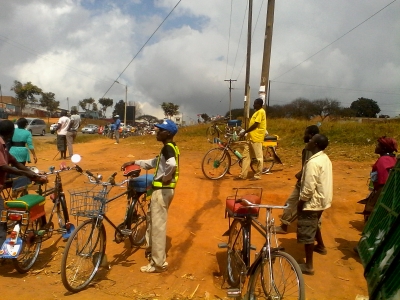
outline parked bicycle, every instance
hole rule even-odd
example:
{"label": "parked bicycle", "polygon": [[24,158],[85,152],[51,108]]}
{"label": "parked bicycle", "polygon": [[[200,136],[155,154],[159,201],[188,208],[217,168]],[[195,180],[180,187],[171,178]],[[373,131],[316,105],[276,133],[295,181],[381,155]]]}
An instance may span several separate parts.
{"label": "parked bicycle", "polygon": [[241,120],[229,120],[228,118],[224,118],[212,122],[211,126],[207,128],[206,133],[207,139],[210,143],[214,143],[214,140],[227,135],[231,135],[235,132],[237,135],[241,128]]}
{"label": "parked bicycle", "polygon": [[[249,300],[256,299],[305,299],[305,292],[304,281],[300,267],[293,257],[286,253],[283,248],[279,246],[275,231],[274,220],[272,213],[272,209],[285,209],[287,206],[261,205],[262,188],[241,188],[236,190],[235,196],[228,197],[226,201],[226,212],[233,221],[230,225],[229,230],[229,238],[228,243],[224,243],[218,244],[219,248],[227,248],[227,280],[231,287],[228,291],[228,297],[242,297],[242,290],[247,278],[246,293],[244,298]],[[250,264],[250,249],[256,250],[251,244],[251,229],[253,226],[261,235],[265,237],[265,243],[252,264]],[[264,225],[257,220],[260,208],[266,209],[266,216]],[[246,190],[252,190],[256,193],[247,193],[242,195],[238,195],[239,190],[241,192]]]}
{"label": "parked bicycle", "polygon": [[[107,181],[102,181],[102,175],[95,176],[88,170],[85,175],[88,177],[90,183],[96,185],[94,189],[88,190],[71,191],[71,214],[77,217],[83,217],[88,218],[80,224],[70,237],[66,245],[63,255],[61,265],[61,276],[63,284],[67,290],[74,293],[78,292],[86,288],[90,283],[96,274],[102,262],[105,255],[106,247],[106,233],[104,221],[107,221],[115,230],[115,242],[120,243],[126,239],[129,238],[132,247],[142,245],[145,241],[145,235],[147,228],[147,220],[148,204],[147,197],[151,190],[151,184],[153,179],[153,175],[145,175],[139,176],[141,170],[139,166],[133,165],[126,168],[124,174],[128,178],[119,183],[115,183],[115,177],[117,173],[112,174]],[[127,204],[124,218],[122,224],[116,225],[106,216],[107,204],[126,195],[127,199]],[[126,184],[127,190],[111,198],[107,197],[110,191],[114,186],[122,186]]]}
{"label": "parked bicycle", "polygon": [[[60,174],[61,172],[74,169],[79,172],[83,172],[77,164],[71,169],[62,162],[60,170],[55,171],[53,166],[48,173],[41,173],[41,179],[37,181],[38,187],[37,194],[26,194],[17,198],[5,200],[5,209],[1,213],[1,222],[7,222],[8,232],[9,236],[3,244],[0,251],[0,258],[12,259],[15,269],[20,273],[26,273],[33,266],[37,259],[41,248],[42,242],[50,238],[54,232],[53,216],[56,214],[59,227],[56,231],[62,234],[63,238],[67,239],[75,227],[69,220],[69,216]],[[47,220],[45,209],[45,204],[47,195],[54,202],[53,207]],[[48,178],[55,174],[54,187],[47,188]],[[22,192],[26,191],[26,185]]]}
{"label": "parked bicycle", "polygon": [[[229,173],[231,167],[237,164],[241,167],[243,158],[241,153],[237,150],[241,148],[240,144],[246,143],[242,141],[235,142],[233,137],[229,137],[226,143],[219,140],[216,140],[218,147],[208,151],[203,158],[202,163],[202,173],[209,179],[215,180],[222,178],[227,173]],[[270,172],[275,163],[282,164],[282,163],[276,152],[278,136],[266,136],[263,145],[263,166],[262,173],[265,174]],[[256,172],[258,163],[256,159],[252,157],[250,167],[253,172]]]}

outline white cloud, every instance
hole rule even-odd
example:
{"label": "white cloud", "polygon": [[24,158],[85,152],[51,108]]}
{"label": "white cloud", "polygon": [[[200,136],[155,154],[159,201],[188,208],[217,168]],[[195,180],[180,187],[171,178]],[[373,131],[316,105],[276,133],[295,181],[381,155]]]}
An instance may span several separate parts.
{"label": "white cloud", "polygon": [[[123,70],[128,67],[118,81],[128,87],[128,100],[140,103],[144,113],[162,117],[161,102],[173,102],[180,105],[183,113],[194,118],[197,113],[226,114],[229,102],[228,83],[224,79],[237,79],[232,92],[232,108],[238,108],[243,106],[247,28],[246,1],[233,1],[232,17],[230,21],[231,2],[223,0],[183,1],[139,55],[126,67],[177,1],[163,0],[153,1],[156,6],[152,11],[150,2],[134,0],[122,4],[109,0],[87,1],[16,1],[0,0],[0,83],[3,89],[3,96],[7,94],[14,80],[23,82],[30,81],[47,91],[52,91],[65,108],[67,96],[71,105],[76,105],[79,100],[90,97],[101,98]],[[400,114],[400,107],[396,105],[400,90],[400,54],[398,50],[400,39],[400,3],[396,2],[342,38],[341,36],[392,1],[355,0],[351,1],[287,0],[276,2],[270,76],[271,83],[271,104],[282,104],[299,97],[314,99],[325,97],[337,98],[345,106],[362,96],[377,100],[384,114]],[[253,8],[254,33],[252,46],[251,85],[251,98],[256,98],[260,77],[266,9],[267,1],[255,0]],[[115,83],[106,95],[116,102],[125,97],[125,87]],[[326,48],[296,68],[291,69],[325,47]]]}

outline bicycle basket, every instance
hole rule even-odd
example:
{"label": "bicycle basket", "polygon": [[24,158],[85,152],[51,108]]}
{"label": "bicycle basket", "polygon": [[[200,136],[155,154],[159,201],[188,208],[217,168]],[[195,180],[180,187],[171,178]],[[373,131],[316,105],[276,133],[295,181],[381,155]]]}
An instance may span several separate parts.
{"label": "bicycle basket", "polygon": [[70,214],[74,216],[92,218],[98,216],[98,215],[107,211],[107,206],[106,202],[109,189],[105,190],[105,191],[101,188],[95,188],[90,190],[89,189],[75,190],[69,191],[70,195]]}

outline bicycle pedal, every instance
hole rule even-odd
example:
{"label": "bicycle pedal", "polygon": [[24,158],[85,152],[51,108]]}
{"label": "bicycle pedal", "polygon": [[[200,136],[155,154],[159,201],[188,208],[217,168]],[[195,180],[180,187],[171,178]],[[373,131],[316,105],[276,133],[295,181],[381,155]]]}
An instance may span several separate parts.
{"label": "bicycle pedal", "polygon": [[256,246],[254,245],[250,245],[250,249],[252,250],[256,250]]}
{"label": "bicycle pedal", "polygon": [[227,297],[232,298],[237,298],[241,296],[241,292],[240,289],[236,288],[234,289],[228,289],[227,292]]}
{"label": "bicycle pedal", "polygon": [[131,235],[132,234],[132,230],[128,229],[121,229],[121,233],[124,235]]}
{"label": "bicycle pedal", "polygon": [[218,248],[228,248],[228,244],[226,243],[219,243],[218,246]]}

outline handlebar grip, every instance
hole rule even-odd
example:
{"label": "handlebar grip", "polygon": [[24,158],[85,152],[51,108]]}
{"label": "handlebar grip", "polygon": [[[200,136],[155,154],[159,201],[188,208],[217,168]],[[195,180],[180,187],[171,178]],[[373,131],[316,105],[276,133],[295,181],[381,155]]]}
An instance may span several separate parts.
{"label": "handlebar grip", "polygon": [[114,178],[117,174],[117,172],[114,173],[110,176]]}
{"label": "handlebar grip", "polygon": [[86,174],[87,174],[92,177],[96,177],[92,174],[94,173],[92,173],[88,170],[87,169]]}
{"label": "handlebar grip", "polygon": [[83,171],[81,167],[77,165],[75,165],[75,168],[77,172],[82,173]]}

